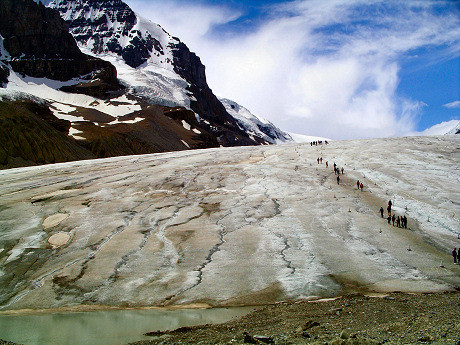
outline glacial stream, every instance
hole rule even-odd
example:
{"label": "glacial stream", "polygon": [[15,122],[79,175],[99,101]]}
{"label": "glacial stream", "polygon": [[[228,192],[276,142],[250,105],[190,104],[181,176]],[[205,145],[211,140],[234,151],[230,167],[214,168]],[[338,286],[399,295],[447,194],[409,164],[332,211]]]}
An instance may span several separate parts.
{"label": "glacial stream", "polygon": [[160,330],[171,330],[185,326],[223,323],[231,319],[242,316],[252,311],[255,307],[234,307],[230,308],[194,309],[166,310],[153,309],[143,310],[120,310],[100,311],[10,315],[0,315],[0,339],[6,340],[25,345],[46,344],[89,345],[93,344],[108,345],[126,344],[132,342],[151,339],[151,337],[145,336],[144,333]]}

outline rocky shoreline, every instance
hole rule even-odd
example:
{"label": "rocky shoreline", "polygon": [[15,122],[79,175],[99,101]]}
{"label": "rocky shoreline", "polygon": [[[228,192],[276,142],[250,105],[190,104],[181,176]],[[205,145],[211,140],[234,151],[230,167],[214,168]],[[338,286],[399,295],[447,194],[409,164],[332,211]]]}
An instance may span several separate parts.
{"label": "rocky shoreline", "polygon": [[460,292],[455,292],[419,294],[393,293],[385,295],[368,296],[360,294],[352,294],[333,299],[313,301],[282,302],[259,309],[241,318],[219,325],[208,325],[192,327],[183,327],[173,331],[159,332],[151,330],[152,340],[133,343],[137,345],[156,344],[240,344],[246,343],[261,344],[331,344],[460,344]]}

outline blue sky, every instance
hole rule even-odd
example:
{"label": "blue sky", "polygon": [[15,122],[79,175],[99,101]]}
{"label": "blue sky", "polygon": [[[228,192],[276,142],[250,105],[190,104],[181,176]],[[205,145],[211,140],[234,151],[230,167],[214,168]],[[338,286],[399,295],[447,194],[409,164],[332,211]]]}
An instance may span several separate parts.
{"label": "blue sky", "polygon": [[206,67],[209,85],[217,95],[234,100],[258,115],[265,117],[284,130],[338,139],[397,136],[413,134],[445,121],[460,119],[460,1],[450,1],[304,0],[285,1],[197,0],[125,0],[136,12],[162,26],[171,34],[178,37],[199,55]]}

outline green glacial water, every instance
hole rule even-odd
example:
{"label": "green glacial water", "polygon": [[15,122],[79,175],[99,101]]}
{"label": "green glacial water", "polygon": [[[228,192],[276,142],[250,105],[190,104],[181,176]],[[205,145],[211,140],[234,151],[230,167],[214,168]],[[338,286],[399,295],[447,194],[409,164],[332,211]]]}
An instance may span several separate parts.
{"label": "green glacial water", "polygon": [[125,344],[136,341],[152,339],[142,334],[147,332],[159,330],[170,330],[185,326],[200,325],[210,323],[222,323],[234,318],[244,315],[255,309],[253,307],[234,307],[230,308],[194,309],[168,310],[120,310],[37,314],[17,315],[0,315],[0,339],[6,340],[26,345],[33,344],[64,344],[69,345],[96,344],[100,345]]}

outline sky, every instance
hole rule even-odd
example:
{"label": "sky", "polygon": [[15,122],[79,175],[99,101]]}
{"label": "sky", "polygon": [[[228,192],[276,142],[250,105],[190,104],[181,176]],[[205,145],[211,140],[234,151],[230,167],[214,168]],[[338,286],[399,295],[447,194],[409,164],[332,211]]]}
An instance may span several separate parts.
{"label": "sky", "polygon": [[205,66],[208,84],[217,96],[231,99],[247,108],[253,113],[266,118],[285,131],[337,139],[399,136],[417,134],[441,123],[453,123],[460,118],[460,1],[427,0],[411,1],[343,0],[244,1],[240,0],[124,0],[136,13],[159,24],[172,35],[176,36],[200,57]]}

